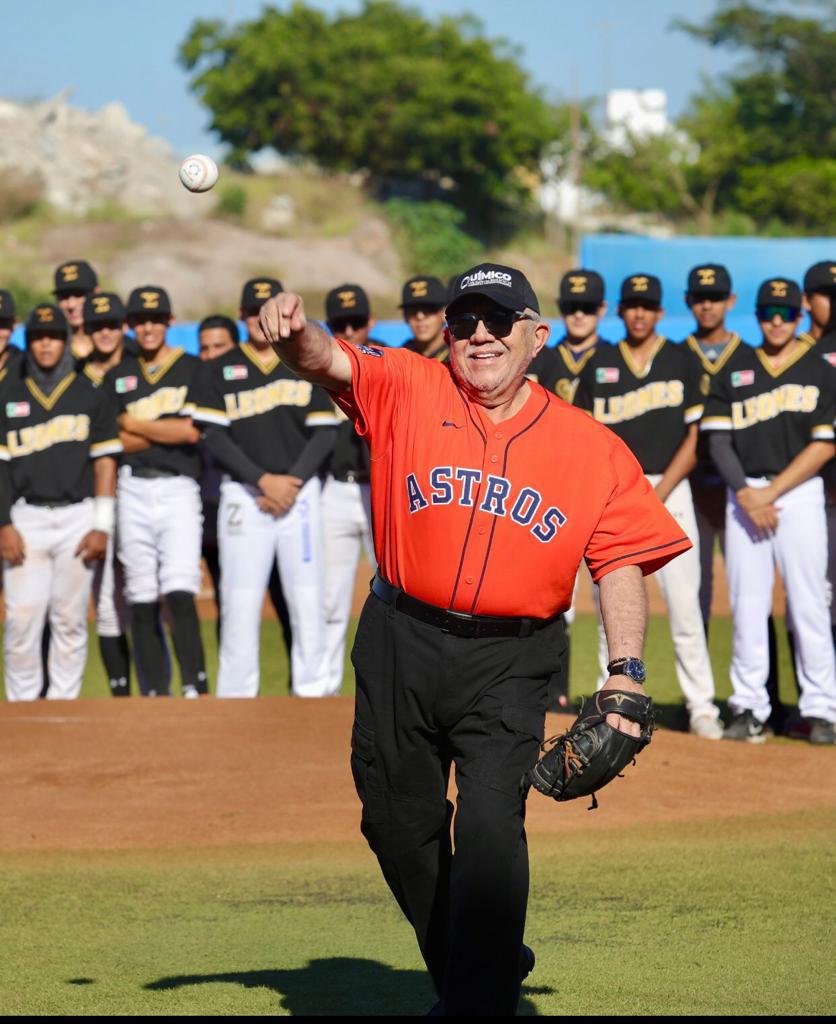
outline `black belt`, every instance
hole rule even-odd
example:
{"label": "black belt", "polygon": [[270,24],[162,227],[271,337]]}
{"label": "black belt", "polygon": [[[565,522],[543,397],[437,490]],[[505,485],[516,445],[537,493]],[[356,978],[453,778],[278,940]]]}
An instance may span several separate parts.
{"label": "black belt", "polygon": [[36,499],[38,498],[24,498],[26,504],[38,507],[53,508],[63,508],[80,503],[82,499],[74,500]]}
{"label": "black belt", "polygon": [[440,608],[415,598],[384,580],[379,576],[375,576],[371,584],[371,592],[379,599],[407,615],[434,626],[451,635],[468,638],[509,637],[524,638],[539,630],[556,622],[561,616],[543,619],[512,617],[479,616]]}
{"label": "black belt", "polygon": [[160,469],[152,467],[141,467],[132,469],[131,475],[139,478],[146,479],[170,478],[182,475],[174,471],[164,469]]}
{"label": "black belt", "polygon": [[337,482],[345,482],[363,484],[368,484],[370,481],[370,474],[366,472],[360,472],[351,471],[341,474],[332,474]]}

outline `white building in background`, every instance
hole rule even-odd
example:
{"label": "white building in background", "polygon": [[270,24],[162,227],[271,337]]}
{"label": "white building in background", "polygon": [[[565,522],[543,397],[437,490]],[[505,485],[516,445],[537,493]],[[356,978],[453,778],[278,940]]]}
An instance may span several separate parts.
{"label": "white building in background", "polygon": [[607,94],[606,107],[606,127],[603,134],[607,143],[614,148],[622,148],[626,146],[629,137],[644,138],[665,134],[672,129],[667,116],[667,93],[660,89],[614,89]]}

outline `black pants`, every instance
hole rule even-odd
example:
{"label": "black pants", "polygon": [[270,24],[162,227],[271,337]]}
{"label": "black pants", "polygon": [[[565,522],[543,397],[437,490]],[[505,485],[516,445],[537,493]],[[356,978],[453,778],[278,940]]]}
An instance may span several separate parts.
{"label": "black pants", "polygon": [[[524,828],[525,794],[520,779],[536,760],[543,735],[549,683],[566,644],[560,620],[525,639],[467,639],[454,637],[395,610],[371,595],[364,606],[352,654],[357,680],[356,713],[352,737],[352,771],[363,807],[361,829],[379,861],[389,887],[413,927],[446,1015],[514,1015],[520,994],[519,965],[528,894],[528,855]],[[450,767],[454,765],[458,795],[451,843],[452,806],[446,798]]]}

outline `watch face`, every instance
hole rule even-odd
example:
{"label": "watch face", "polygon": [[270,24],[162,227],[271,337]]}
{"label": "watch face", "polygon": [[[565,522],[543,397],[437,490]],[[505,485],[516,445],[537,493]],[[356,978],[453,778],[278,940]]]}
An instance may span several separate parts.
{"label": "watch face", "polygon": [[644,664],[640,659],[629,658],[624,667],[624,674],[636,682],[643,683],[646,678],[646,669]]}

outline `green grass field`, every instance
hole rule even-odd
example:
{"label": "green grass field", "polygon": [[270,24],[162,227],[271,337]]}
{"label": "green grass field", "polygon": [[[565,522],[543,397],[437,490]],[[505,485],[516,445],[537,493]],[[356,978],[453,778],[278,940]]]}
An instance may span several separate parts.
{"label": "green grass field", "polygon": [[[657,702],[668,705],[681,705],[682,699],[675,676],[673,650],[667,620],[664,616],[652,616],[649,622],[645,659],[648,667],[648,690]],[[580,615],[572,628],[572,657],[570,675],[570,691],[574,699],[590,692],[597,677],[597,654],[595,621],[592,615]],[[278,622],[266,620],[261,625],[261,694],[270,696],[288,694],[287,660]],[[717,618],[711,624],[710,649],[718,698],[723,702],[731,693],[728,672],[731,650],[731,619]],[[95,631],[91,626],[88,659],[81,696],[88,697],[109,697],[107,681],[101,663]],[[785,703],[795,704],[795,697],[791,666],[783,621],[777,620],[781,698]],[[202,628],[211,688],[217,673],[217,646],[214,622],[203,621]],[[344,694],[354,694],[353,671],[347,651]],[[349,637],[349,650],[357,622],[351,621]],[[175,667],[174,693],[179,693],[179,683]]]}
{"label": "green grass field", "polygon": [[[411,933],[387,891],[368,852],[358,842],[296,849],[265,847],[67,855],[43,854],[0,858],[4,893],[0,935],[0,1010],[3,1014],[134,1015],[422,1015],[434,1001]],[[523,991],[523,1015],[829,1014],[836,997],[833,963],[834,813],[822,812],[789,818],[736,819],[713,831],[697,824],[532,841],[532,888],[527,937],[539,960]]]}

